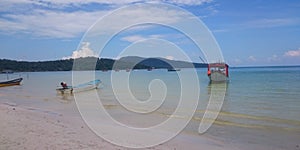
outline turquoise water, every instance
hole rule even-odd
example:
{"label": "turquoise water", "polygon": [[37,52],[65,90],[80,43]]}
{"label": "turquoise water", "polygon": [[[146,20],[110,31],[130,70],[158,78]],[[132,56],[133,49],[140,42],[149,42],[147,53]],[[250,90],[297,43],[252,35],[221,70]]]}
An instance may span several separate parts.
{"label": "turquoise water", "polygon": [[273,127],[279,127],[283,129],[295,129],[299,131],[300,111],[300,67],[269,67],[264,68],[241,68],[231,69],[230,81],[224,107],[223,105],[224,117],[229,121],[236,123],[241,126],[262,128]]}
{"label": "turquoise water", "polygon": [[[230,80],[227,84],[225,100],[220,114],[215,124],[222,126],[234,126],[246,128],[276,129],[300,131],[300,67],[268,67],[264,68],[230,68]],[[176,72],[168,72],[165,70],[154,70],[152,71],[140,70],[128,72],[125,71],[113,72],[119,74],[130,74],[129,82],[132,94],[140,101],[146,101],[151,95],[149,91],[149,85],[154,79],[158,79],[164,82],[167,88],[167,92],[164,103],[156,110],[152,113],[148,114],[151,119],[147,119],[146,115],[137,115],[123,108],[117,100],[112,89],[111,82],[111,71],[106,72],[96,71],[96,78],[101,79],[103,83],[97,91],[102,102],[109,113],[119,121],[130,120],[134,116],[142,121],[135,121],[131,122],[133,126],[138,126],[141,124],[148,126],[153,125],[162,121],[169,117],[174,111],[179,101],[181,88],[179,78]],[[24,78],[21,86],[4,87],[0,88],[0,103],[4,103],[15,104],[23,106],[43,109],[75,115],[76,106],[72,95],[59,95],[55,90],[62,80],[70,84],[72,83],[72,72],[29,72],[27,73],[17,73],[8,75],[9,79],[20,77]],[[209,93],[211,86],[206,75],[206,69],[197,69],[200,91],[199,104],[196,112],[192,120],[196,124],[188,129],[197,132],[197,127],[203,115],[210,93]],[[7,75],[1,74],[0,79],[2,81],[7,79]],[[182,69],[181,72],[189,73],[192,69]],[[82,78],[87,74],[92,72],[82,72]]]}

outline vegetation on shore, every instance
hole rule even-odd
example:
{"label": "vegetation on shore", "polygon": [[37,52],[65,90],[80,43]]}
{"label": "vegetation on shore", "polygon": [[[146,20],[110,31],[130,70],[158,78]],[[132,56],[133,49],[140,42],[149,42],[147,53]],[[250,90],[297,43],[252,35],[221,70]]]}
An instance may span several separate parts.
{"label": "vegetation on shore", "polygon": [[11,70],[17,72],[26,72],[47,71],[60,71],[83,70],[110,70],[114,69],[119,70],[134,68],[132,69],[138,69],[161,68],[189,68],[194,67],[199,68],[208,66],[206,64],[198,63],[192,63],[181,61],[168,60],[163,58],[145,58],[133,56],[128,57],[124,57],[118,60],[111,59],[107,58],[102,58],[90,57],[74,59],[57,60],[51,61],[40,61],[34,62],[24,61],[20,61],[4,59],[0,59],[0,71]]}

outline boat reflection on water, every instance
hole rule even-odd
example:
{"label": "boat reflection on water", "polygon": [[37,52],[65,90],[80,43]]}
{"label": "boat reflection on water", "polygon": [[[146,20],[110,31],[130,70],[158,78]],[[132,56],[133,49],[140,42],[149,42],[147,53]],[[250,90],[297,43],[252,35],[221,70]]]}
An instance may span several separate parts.
{"label": "boat reflection on water", "polygon": [[198,131],[201,134],[205,133],[212,125],[218,116],[222,108],[226,93],[228,85],[228,82],[210,82],[207,87],[207,89],[209,97],[208,103],[201,121]]}
{"label": "boat reflection on water", "polygon": [[74,98],[74,94],[72,93],[63,93],[57,92],[56,96],[59,97],[60,102],[63,103],[69,103],[73,102]]}

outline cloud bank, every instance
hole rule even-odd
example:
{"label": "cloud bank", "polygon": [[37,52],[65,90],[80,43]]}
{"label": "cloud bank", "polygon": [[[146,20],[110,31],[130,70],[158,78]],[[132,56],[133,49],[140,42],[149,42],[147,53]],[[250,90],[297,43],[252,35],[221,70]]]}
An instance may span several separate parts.
{"label": "cloud bank", "polygon": [[151,39],[160,39],[165,37],[167,35],[160,34],[162,35],[156,34],[152,34],[154,35],[146,35],[148,36],[140,35],[133,35],[122,37],[121,40],[124,41],[132,43],[144,40]]}
{"label": "cloud bank", "polygon": [[0,2],[1,6],[5,6],[4,8],[0,8],[2,9],[14,7],[14,5],[33,5],[46,7],[55,8],[74,7],[74,6],[79,7],[83,5],[94,4],[116,5],[124,5],[136,3],[143,3],[147,2],[158,3],[167,3],[177,5],[183,5],[194,6],[201,5],[203,4],[212,2],[214,0],[149,0],[101,0],[5,0]]}
{"label": "cloud bank", "polygon": [[89,48],[90,44],[89,42],[84,42],[83,41],[82,46],[79,50],[73,51],[72,56],[64,57],[61,59],[71,59],[71,58],[73,59],[87,57],[98,57],[98,56],[90,47]]}
{"label": "cloud bank", "polygon": [[300,48],[297,50],[292,50],[285,52],[284,56],[293,57],[299,57],[300,55]]}
{"label": "cloud bank", "polygon": [[[150,1],[138,0],[125,0],[123,1],[117,0],[50,0],[5,0],[0,2],[0,34],[21,34],[30,35],[34,37],[59,38],[75,38],[83,34],[89,27],[106,14],[123,5],[133,4],[139,2],[148,2]],[[189,5],[191,6],[200,5],[211,2],[213,0],[153,0],[150,2],[161,3],[168,3],[178,5]],[[167,20],[171,17],[163,17],[167,15],[161,15],[162,14],[174,13],[166,10],[163,12],[153,12],[159,14],[160,14],[157,18],[159,21],[160,19]],[[146,15],[140,10],[133,10],[129,13],[139,14],[143,17]],[[94,9],[90,9],[90,5],[96,6]],[[103,8],[103,5],[108,6]],[[131,14],[124,14],[129,15]]]}
{"label": "cloud bank", "polygon": [[148,39],[144,37],[139,35],[135,35],[131,36],[126,36],[120,39],[123,41],[131,42],[132,43],[143,40],[144,40]]}

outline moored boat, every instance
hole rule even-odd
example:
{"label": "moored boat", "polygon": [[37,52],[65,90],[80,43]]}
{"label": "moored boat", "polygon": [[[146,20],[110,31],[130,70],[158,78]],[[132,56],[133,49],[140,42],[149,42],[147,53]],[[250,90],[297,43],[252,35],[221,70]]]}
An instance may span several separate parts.
{"label": "moored boat", "polygon": [[225,63],[210,63],[212,64],[208,64],[208,69],[207,74],[210,80],[210,82],[223,82],[228,81],[229,76],[228,69],[228,65]]}
{"label": "moored boat", "polygon": [[176,71],[180,71],[182,69],[178,68],[168,68],[168,71],[171,72]]}
{"label": "moored boat", "polygon": [[0,82],[0,87],[9,86],[20,85],[20,84],[23,79],[24,78],[19,78],[15,79],[7,81]]}
{"label": "moored boat", "polygon": [[96,80],[85,83],[74,86],[68,86],[65,88],[60,88],[56,89],[56,91],[62,94],[69,93],[80,92],[94,89],[98,88],[99,84],[100,86],[101,80],[98,79]]}
{"label": "moored boat", "polygon": [[151,71],[156,68],[154,67],[150,67],[146,69],[148,70],[146,71]]}

